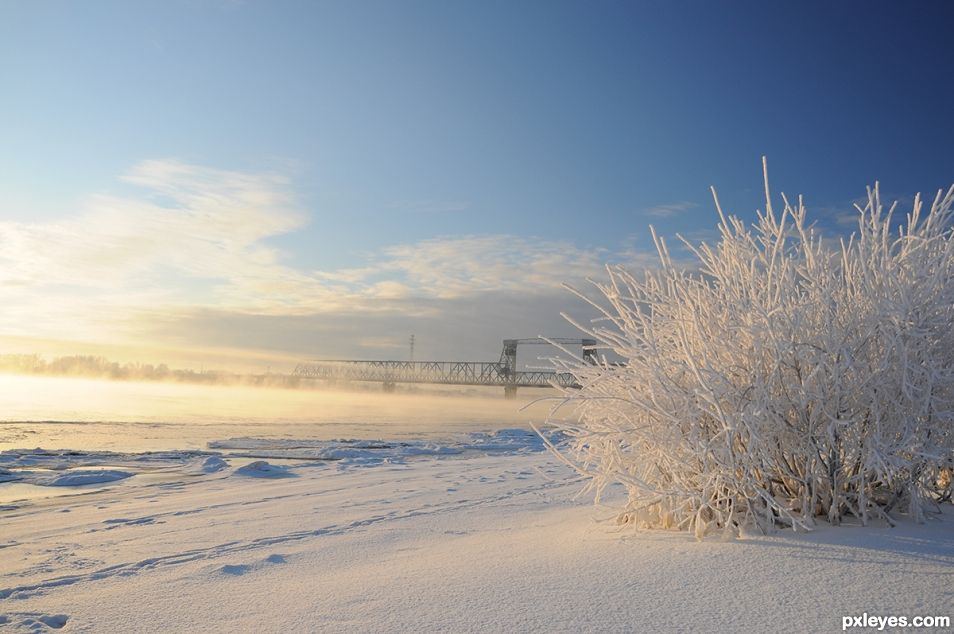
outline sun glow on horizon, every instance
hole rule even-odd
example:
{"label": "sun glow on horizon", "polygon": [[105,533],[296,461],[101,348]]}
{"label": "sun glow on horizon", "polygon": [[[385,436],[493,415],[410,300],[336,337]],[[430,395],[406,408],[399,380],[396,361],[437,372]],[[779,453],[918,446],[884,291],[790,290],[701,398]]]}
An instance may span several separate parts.
{"label": "sun glow on horizon", "polygon": [[423,390],[385,394],[373,387],[348,389],[321,387],[314,389],[283,389],[226,385],[203,385],[161,382],[127,382],[75,377],[55,377],[0,374],[0,395],[4,402],[0,450],[36,446],[52,449],[107,449],[115,451],[152,451],[183,448],[206,449],[207,442],[239,436],[384,439],[423,435],[439,437],[506,426],[521,427],[544,418],[551,404],[536,399],[552,394],[548,391],[524,392],[518,401],[503,399],[499,390]]}

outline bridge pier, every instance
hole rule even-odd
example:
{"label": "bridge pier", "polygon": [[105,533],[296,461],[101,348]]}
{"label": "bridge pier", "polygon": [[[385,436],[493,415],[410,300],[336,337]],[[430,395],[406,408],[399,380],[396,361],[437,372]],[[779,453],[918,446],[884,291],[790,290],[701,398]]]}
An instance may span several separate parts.
{"label": "bridge pier", "polygon": [[517,394],[517,386],[504,386],[504,395],[505,399],[515,399]]}
{"label": "bridge pier", "polygon": [[388,393],[393,393],[396,387],[396,383],[393,381],[385,381],[383,384],[383,392]]}

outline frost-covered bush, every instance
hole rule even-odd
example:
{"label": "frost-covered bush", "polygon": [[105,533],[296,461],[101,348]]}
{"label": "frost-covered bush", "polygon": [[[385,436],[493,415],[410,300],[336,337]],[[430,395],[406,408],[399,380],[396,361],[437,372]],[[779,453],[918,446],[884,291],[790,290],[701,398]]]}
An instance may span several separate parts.
{"label": "frost-covered bush", "polygon": [[576,407],[573,424],[552,422],[571,438],[564,455],[586,476],[597,497],[609,483],[622,483],[629,496],[617,520],[639,526],[691,530],[699,537],[717,528],[736,533],[746,526],[808,528],[820,517],[836,525],[845,517],[890,519],[891,513],[907,513],[920,521],[927,510],[950,493],[954,432],[954,242],[951,225],[954,189],[938,194],[926,215],[919,196],[903,223],[884,210],[876,184],[859,216],[858,231],[838,244],[825,242],[808,223],[801,198],[778,213],[772,210],[766,177],[766,210],[751,227],[724,215],[712,190],[721,221],[718,244],[687,245],[697,261],[693,268],[674,264],[664,241],[654,235],[661,266],[638,278],[620,267],[608,269],[608,282],[595,283],[603,297],[593,303],[604,315],[590,327],[578,326],[614,354],[602,354],[597,364],[556,360],[561,370],[574,373],[581,388],[565,390],[564,397]]}

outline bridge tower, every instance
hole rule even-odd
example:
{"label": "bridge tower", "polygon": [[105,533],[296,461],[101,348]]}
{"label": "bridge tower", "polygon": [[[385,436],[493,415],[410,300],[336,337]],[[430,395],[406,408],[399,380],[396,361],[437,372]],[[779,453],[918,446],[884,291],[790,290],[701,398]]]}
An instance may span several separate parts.
{"label": "bridge tower", "polygon": [[507,399],[516,399],[517,387],[516,382],[518,377],[517,366],[517,349],[519,344],[567,345],[582,345],[582,358],[585,363],[597,364],[596,346],[598,342],[594,339],[577,339],[555,338],[548,340],[538,337],[527,339],[504,339],[499,365],[499,372],[505,383],[512,383],[504,386],[504,394]]}
{"label": "bridge tower", "polygon": [[517,388],[515,384],[517,375],[516,369],[517,351],[517,347],[520,340],[512,339],[507,339],[503,341],[503,347],[499,363],[499,371],[502,378],[505,382],[513,385],[504,385],[504,395],[506,399],[512,399],[516,398]]}

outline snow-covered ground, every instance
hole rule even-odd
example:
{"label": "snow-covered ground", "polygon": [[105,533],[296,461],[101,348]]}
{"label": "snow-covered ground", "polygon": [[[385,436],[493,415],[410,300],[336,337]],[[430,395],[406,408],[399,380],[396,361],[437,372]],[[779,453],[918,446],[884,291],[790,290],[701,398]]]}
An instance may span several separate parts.
{"label": "snow-covered ground", "polygon": [[[582,632],[840,632],[843,615],[954,615],[954,522],[951,514],[925,525],[822,528],[811,534],[780,533],[734,541],[694,541],[687,533],[622,532],[604,521],[613,511],[574,497],[581,483],[527,431],[461,434],[445,440],[345,441],[239,438],[212,443],[207,451],[127,453],[18,450],[0,453],[0,477],[29,490],[29,499],[0,505],[0,628],[28,631],[165,632],[420,632]],[[56,497],[37,497],[36,487],[57,492]]]}

